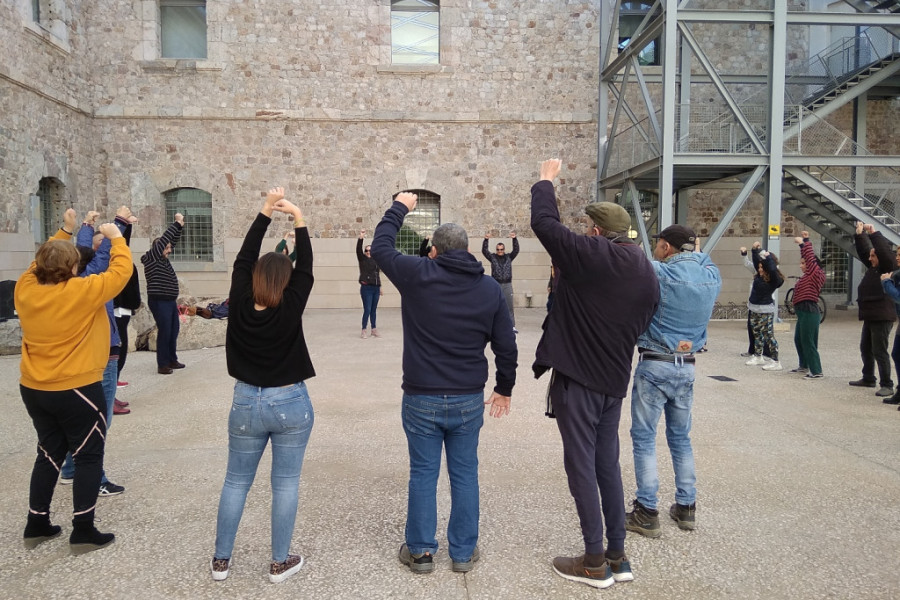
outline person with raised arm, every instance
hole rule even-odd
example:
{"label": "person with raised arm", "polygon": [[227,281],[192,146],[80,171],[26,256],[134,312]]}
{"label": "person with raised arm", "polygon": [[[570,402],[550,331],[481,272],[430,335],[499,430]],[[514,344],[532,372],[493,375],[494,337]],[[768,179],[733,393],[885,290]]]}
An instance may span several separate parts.
{"label": "person with raised arm", "polygon": [[[303,214],[297,206],[284,198],[284,188],[276,187],[269,190],[262,207],[251,225],[234,263],[229,299],[230,308],[226,336],[226,362],[229,374],[236,379],[228,423],[228,463],[218,509],[215,549],[210,565],[212,577],[216,582],[226,579],[232,565],[232,555],[239,522],[262,455],[270,441],[272,448],[271,481],[272,493],[270,582],[279,583],[298,572],[305,561],[299,554],[290,554],[290,548],[298,505],[298,489],[303,459],[314,421],[314,413],[304,381],[315,375],[303,331],[302,318],[314,282],[312,247]],[[284,254],[273,251],[259,257],[263,239],[272,219],[273,211],[293,215],[297,256],[295,264]]]}

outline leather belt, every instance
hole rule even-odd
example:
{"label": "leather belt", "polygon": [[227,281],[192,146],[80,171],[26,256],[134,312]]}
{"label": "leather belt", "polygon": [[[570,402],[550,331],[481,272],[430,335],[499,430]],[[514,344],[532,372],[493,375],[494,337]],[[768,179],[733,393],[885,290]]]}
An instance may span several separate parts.
{"label": "leather belt", "polygon": [[663,361],[678,364],[682,363],[691,364],[695,363],[695,359],[694,355],[678,354],[664,354],[647,351],[639,351],[639,356],[640,360]]}

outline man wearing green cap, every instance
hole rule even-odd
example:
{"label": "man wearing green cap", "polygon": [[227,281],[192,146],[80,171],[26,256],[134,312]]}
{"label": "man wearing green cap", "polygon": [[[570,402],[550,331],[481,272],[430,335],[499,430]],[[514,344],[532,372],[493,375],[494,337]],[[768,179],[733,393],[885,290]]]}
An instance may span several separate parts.
{"label": "man wearing green cap", "polygon": [[[627,393],[636,339],[647,327],[659,301],[659,284],[647,256],[627,235],[632,220],[621,206],[606,202],[591,203],[585,210],[592,222],[585,236],[577,234],[561,224],[552,182],[560,172],[560,160],[552,159],[542,162],[539,181],[532,187],[531,226],[559,273],[553,308],[547,317],[533,367],[537,378],[552,368],[548,394],[562,439],[569,489],[575,501],[586,551],[579,557],[556,557],[552,568],[561,577],[600,588],[634,579],[624,548],[625,534],[624,496],[619,463],[619,422],[623,398]],[[604,551],[604,519],[607,543]]]}

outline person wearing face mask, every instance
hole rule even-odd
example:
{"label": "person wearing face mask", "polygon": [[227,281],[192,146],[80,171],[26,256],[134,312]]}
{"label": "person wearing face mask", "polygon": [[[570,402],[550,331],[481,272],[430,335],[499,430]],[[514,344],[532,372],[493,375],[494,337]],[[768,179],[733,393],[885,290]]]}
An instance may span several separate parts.
{"label": "person wearing face mask", "polygon": [[180,213],[176,213],[173,222],[161,236],[153,241],[149,250],[141,257],[146,281],[149,308],[153,316],[158,331],[156,349],[158,374],[172,374],[174,369],[180,369],[186,366],[177,360],[177,340],[180,329],[179,315],[176,302],[179,291],[179,286],[177,276],[168,258],[181,236],[184,228],[184,216]]}

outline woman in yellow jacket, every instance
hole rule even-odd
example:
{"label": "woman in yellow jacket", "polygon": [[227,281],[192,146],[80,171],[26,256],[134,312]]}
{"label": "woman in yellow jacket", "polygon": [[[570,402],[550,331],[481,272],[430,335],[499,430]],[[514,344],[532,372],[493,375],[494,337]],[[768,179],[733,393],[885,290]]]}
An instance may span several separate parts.
{"label": "woman in yellow jacket", "polygon": [[100,482],[106,430],[106,404],[101,384],[102,374],[108,360],[110,335],[105,303],[119,294],[129,280],[133,268],[130,250],[116,225],[108,222],[99,229],[111,242],[109,270],[101,274],[82,278],[75,275],[80,255],[71,241],[76,223],[75,211],[69,208],[64,215],[65,225],[37,251],[35,260],[18,281],[15,290],[15,305],[23,333],[21,363],[20,392],[38,436],[37,456],[31,477],[28,519],[24,534],[25,547],[31,548],[60,534],[61,528],[50,523],[49,511],[60,468],[67,451],[71,451],[75,464],[73,492],[73,530],[70,537],[71,552],[78,554],[101,548],[113,542],[116,537],[111,533],[100,533],[94,526],[94,513]]}

